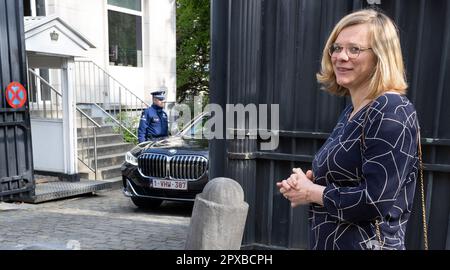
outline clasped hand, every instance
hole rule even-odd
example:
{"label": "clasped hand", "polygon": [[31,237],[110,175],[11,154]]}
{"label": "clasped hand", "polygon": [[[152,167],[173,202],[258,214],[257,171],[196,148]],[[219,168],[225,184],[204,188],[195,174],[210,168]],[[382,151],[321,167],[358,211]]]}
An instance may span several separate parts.
{"label": "clasped hand", "polygon": [[299,168],[294,168],[293,173],[289,178],[276,183],[279,190],[282,195],[291,202],[291,207],[295,207],[299,205],[306,204],[310,203],[310,192],[313,185],[313,174],[311,170],[309,170],[305,173]]}

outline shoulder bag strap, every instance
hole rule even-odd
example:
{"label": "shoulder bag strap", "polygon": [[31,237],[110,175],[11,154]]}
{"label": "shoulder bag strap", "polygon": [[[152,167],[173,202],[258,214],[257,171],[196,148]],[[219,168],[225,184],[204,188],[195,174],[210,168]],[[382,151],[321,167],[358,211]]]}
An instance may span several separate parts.
{"label": "shoulder bag strap", "polygon": [[423,167],[422,154],[421,141],[420,128],[417,119],[417,133],[418,131],[417,137],[419,165],[420,187],[421,195],[422,217],[423,228],[424,248],[426,250],[428,250],[428,241],[426,212],[425,198],[424,187]]}
{"label": "shoulder bag strap", "polygon": [[[428,240],[426,216],[425,196],[424,189],[423,165],[422,156],[421,139],[419,123],[417,118],[417,139],[418,151],[419,167],[420,187],[421,197],[422,219],[423,227],[424,249],[428,251]],[[367,108],[364,119],[362,127],[361,140],[361,154],[364,152],[363,145],[365,145],[365,136],[364,131],[370,109],[372,106],[373,102],[372,100],[372,104]],[[384,244],[381,238],[381,233],[380,229],[379,220],[375,220],[376,232],[377,238],[382,248]]]}

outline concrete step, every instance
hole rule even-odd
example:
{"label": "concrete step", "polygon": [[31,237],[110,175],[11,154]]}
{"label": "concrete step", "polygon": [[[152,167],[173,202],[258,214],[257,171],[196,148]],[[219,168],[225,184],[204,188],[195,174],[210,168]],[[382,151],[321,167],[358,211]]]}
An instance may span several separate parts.
{"label": "concrete step", "polygon": [[[103,145],[107,145],[119,143],[123,143],[123,138],[121,135],[115,134],[103,134],[101,135],[97,135],[97,146]],[[78,148],[81,149],[85,147],[94,146],[94,141],[93,137],[79,137],[78,140]]]}
{"label": "concrete step", "polygon": [[[121,179],[121,164],[120,164],[118,165],[117,165],[101,168],[98,169],[97,178],[97,180],[104,180]],[[84,165],[83,166],[79,166],[80,174],[80,178],[85,179],[89,179],[94,180],[95,178],[95,174],[91,171],[86,169]]]}
{"label": "concrete step", "polygon": [[79,108],[85,113],[90,116],[92,115],[92,111],[91,106],[93,105],[86,105],[81,103],[77,103],[77,107]]}
{"label": "concrete step", "polygon": [[[78,168],[78,171],[79,169],[78,173],[80,177],[80,179],[84,179],[95,180],[95,176],[93,176],[91,176],[91,173],[94,175],[92,172],[84,171],[80,171],[86,169],[84,168],[80,168],[80,165]],[[83,167],[85,167],[84,165]]]}
{"label": "concrete step", "polygon": [[[97,155],[98,157],[107,155],[118,154],[124,154],[130,150],[134,147],[134,144],[130,143],[115,143],[117,144],[113,144],[101,145],[97,147]],[[84,148],[79,148],[78,151],[78,155],[81,157],[86,158],[90,157],[88,158],[94,157],[94,148],[95,147],[92,146]]]}
{"label": "concrete step", "polygon": [[100,171],[101,178],[107,180],[107,179],[111,179],[119,177],[121,177],[121,167],[122,163],[120,163],[120,164],[108,167],[106,167],[102,168],[101,173]]}
{"label": "concrete step", "polygon": [[[96,128],[96,134],[99,135],[114,134],[115,132],[113,126],[103,126],[100,128]],[[92,128],[82,128],[78,127],[77,129],[77,133],[78,137],[88,136],[92,136],[93,132]]]}
{"label": "concrete step", "polygon": [[[111,155],[103,156],[98,157],[97,165],[97,169],[98,168],[104,169],[102,168],[113,166],[122,164],[125,160],[125,156],[122,152],[122,154],[115,154]],[[92,160],[90,165],[94,168],[95,164],[95,162],[96,161]]]}
{"label": "concrete step", "polygon": [[[94,126],[94,124],[89,120],[86,117],[82,116],[82,118],[78,112],[77,115],[76,121],[77,127],[87,127]],[[101,117],[91,117],[91,119],[95,121],[98,124],[102,126],[104,123],[104,119]]]}

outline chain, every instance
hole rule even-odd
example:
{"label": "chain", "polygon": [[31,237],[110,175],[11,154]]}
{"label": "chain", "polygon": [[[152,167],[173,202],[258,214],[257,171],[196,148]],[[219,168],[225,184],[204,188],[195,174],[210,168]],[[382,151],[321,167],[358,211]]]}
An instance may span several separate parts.
{"label": "chain", "polygon": [[418,148],[419,164],[421,192],[422,215],[422,216],[424,239],[424,249],[428,251],[428,239],[426,217],[425,195],[424,190],[423,167],[422,154],[420,135],[420,130],[418,126]]}
{"label": "chain", "polygon": [[380,245],[380,249],[382,249],[384,245],[384,242],[382,241],[380,227],[379,222],[377,219],[375,222],[376,230],[376,234],[379,242],[381,246]]}
{"label": "chain", "polygon": [[[421,195],[422,217],[423,229],[424,245],[424,249],[428,251],[428,238],[426,216],[425,196],[424,189],[423,167],[422,154],[421,141],[420,132],[420,128],[417,120],[417,133],[418,131],[417,138],[418,149],[419,169],[420,179],[421,191]],[[368,118],[369,111],[372,106],[372,103],[367,110],[365,116],[362,128],[361,141],[361,153],[363,153],[362,145],[365,145],[365,141],[364,130],[366,122]],[[382,241],[381,234],[380,225],[378,220],[379,219],[375,220],[376,231],[376,235],[379,242],[383,249],[384,242]]]}

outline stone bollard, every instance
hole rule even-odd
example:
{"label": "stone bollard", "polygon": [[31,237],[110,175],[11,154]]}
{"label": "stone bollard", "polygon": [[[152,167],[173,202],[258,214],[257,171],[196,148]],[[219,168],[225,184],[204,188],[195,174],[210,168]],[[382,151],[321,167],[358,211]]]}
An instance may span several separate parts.
{"label": "stone bollard", "polygon": [[241,246],[242,240],[248,209],[248,205],[244,200],[244,196],[243,191],[238,182],[228,178],[215,178],[207,183],[202,193],[198,194],[195,201],[188,234],[186,242],[185,249],[190,250],[239,250]]}

